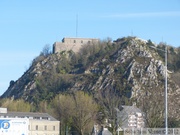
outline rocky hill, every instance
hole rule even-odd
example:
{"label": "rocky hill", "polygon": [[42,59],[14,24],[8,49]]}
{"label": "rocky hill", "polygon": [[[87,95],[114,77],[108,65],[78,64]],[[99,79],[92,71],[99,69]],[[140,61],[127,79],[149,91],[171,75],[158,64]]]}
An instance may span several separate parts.
{"label": "rocky hill", "polygon": [[[73,51],[63,52],[54,54],[44,55],[42,54],[35,59],[29,69],[16,81],[11,81],[10,85],[6,92],[2,96],[2,98],[12,97],[16,99],[22,98],[30,102],[38,104],[39,101],[52,99],[56,94],[66,92],[66,93],[79,90],[86,91],[93,95],[96,98],[98,91],[106,89],[113,88],[118,93],[120,98],[127,98],[141,107],[152,100],[157,100],[156,103],[164,102],[164,77],[165,73],[164,58],[164,52],[162,52],[150,47],[152,46],[164,49],[165,45],[163,44],[156,45],[149,40],[148,41],[133,37],[124,37],[112,42],[110,40],[104,41],[96,45],[83,47],[78,54],[73,53]],[[169,115],[179,119],[180,107],[180,86],[179,82],[180,78],[180,49],[168,46],[168,95]],[[127,104],[125,100],[123,104]]]}

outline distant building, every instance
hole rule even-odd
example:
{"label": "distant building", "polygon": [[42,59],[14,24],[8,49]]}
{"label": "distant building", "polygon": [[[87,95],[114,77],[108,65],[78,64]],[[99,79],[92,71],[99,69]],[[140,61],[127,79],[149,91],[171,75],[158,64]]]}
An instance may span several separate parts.
{"label": "distant building", "polygon": [[122,110],[121,111],[117,111],[117,119],[118,123],[121,128],[144,128],[145,126],[144,115],[142,111],[134,105],[132,106],[122,106]]}
{"label": "distant building", "polygon": [[133,128],[143,128],[144,126],[144,119],[142,113],[136,112],[132,112],[134,113],[129,114],[128,121],[128,127]]}
{"label": "distant building", "polygon": [[[53,117],[46,113],[42,113],[24,112],[8,112],[7,109],[1,108],[0,109],[0,122],[2,122],[4,120],[14,121],[15,120],[28,120],[28,135],[59,135],[60,127],[60,121],[57,120]],[[8,132],[7,128],[5,131]],[[3,130],[4,129],[0,129],[0,130],[4,131]],[[5,109],[7,111],[4,111]],[[3,111],[1,111],[2,109]],[[20,128],[19,130],[21,130]]]}
{"label": "distant building", "polygon": [[112,133],[107,129],[109,128],[103,128],[103,131],[98,134],[101,135],[112,135]]}
{"label": "distant building", "polygon": [[7,108],[0,108],[0,113],[7,113]]}
{"label": "distant building", "polygon": [[98,125],[94,125],[93,130],[91,134],[92,135],[112,135],[112,134],[108,129],[108,128],[102,126],[100,127],[102,128],[98,127]]}
{"label": "distant building", "polygon": [[59,52],[72,50],[73,51],[76,53],[80,50],[83,45],[90,45],[97,44],[99,41],[99,39],[91,38],[64,38],[63,37],[62,42],[55,42],[53,45],[53,53],[55,53]]}

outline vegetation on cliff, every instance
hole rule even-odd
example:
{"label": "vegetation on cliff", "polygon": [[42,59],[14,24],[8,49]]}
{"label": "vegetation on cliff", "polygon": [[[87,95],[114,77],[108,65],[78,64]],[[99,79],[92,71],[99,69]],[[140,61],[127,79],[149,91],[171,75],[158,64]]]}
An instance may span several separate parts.
{"label": "vegetation on cliff", "polygon": [[[74,128],[80,132],[88,131],[87,127],[81,127],[74,122],[78,120],[74,115],[73,110],[71,114],[67,114],[67,110],[71,109],[75,106],[79,106],[78,103],[91,109],[89,110],[81,109],[88,112],[88,116],[84,117],[93,116],[93,122],[104,124],[104,118],[111,120],[112,127],[112,131],[117,130],[116,123],[114,116],[116,112],[114,108],[120,109],[122,105],[131,105],[134,103],[146,113],[146,125],[149,127],[163,127],[164,119],[164,94],[164,53],[150,47],[150,46],[154,46],[163,50],[167,44],[163,43],[157,45],[150,41],[152,40],[145,41],[135,37],[124,37],[112,42],[109,38],[97,44],[89,46],[84,44],[79,53],[75,53],[72,51],[64,51],[54,54],[51,53],[49,48],[46,46],[37,58],[34,59],[30,67],[18,81],[12,81],[7,91],[1,96],[1,105],[9,108],[9,110],[13,110],[13,106],[7,105],[10,101],[3,99],[10,97],[15,107],[23,99],[25,106],[30,109],[24,111],[34,111],[47,112],[59,119],[63,121],[64,126],[68,126]],[[180,92],[180,65],[180,48],[174,48],[168,45],[168,84],[169,118],[170,123],[169,127],[175,127],[179,126],[179,109],[180,104],[179,100]],[[76,96],[82,96],[82,91],[84,95],[82,101],[77,101]],[[88,102],[84,99],[89,99],[89,102],[93,102],[93,106],[91,108],[91,104],[84,105],[82,104]],[[68,117],[62,120],[62,118],[66,113]],[[92,121],[86,125],[91,124]]]}

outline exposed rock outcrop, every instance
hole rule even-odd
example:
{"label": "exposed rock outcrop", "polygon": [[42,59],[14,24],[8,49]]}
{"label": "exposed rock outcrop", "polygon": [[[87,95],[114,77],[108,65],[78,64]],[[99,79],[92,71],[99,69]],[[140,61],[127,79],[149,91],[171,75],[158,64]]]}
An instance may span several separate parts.
{"label": "exposed rock outcrop", "polygon": [[[155,49],[150,48],[148,42],[137,38],[127,38],[119,39],[111,45],[116,49],[102,57],[99,57],[89,64],[89,65],[82,68],[82,64],[77,69],[77,64],[75,65],[69,64],[72,66],[68,69],[71,71],[64,71],[67,70],[67,65],[64,69],[65,64],[63,62],[65,56],[70,62],[70,55],[67,51],[65,54],[58,53],[49,55],[48,57],[40,57],[36,58],[29,69],[15,82],[11,84],[7,90],[2,96],[3,98],[8,97],[14,97],[15,99],[22,98],[29,101],[33,101],[33,96],[39,97],[37,93],[41,93],[37,87],[39,79],[48,74],[50,74],[49,77],[55,78],[67,78],[71,85],[60,86],[65,89],[58,88],[56,89],[54,85],[52,90],[46,90],[47,94],[52,93],[56,94],[62,91],[71,91],[82,90],[87,91],[95,96],[99,90],[107,89],[109,87],[119,90],[120,95],[124,95],[130,98],[136,99],[135,102],[140,102],[142,97],[149,96],[147,95],[156,91],[164,91],[164,77],[165,73],[164,62],[163,60]],[[169,113],[172,117],[179,118],[178,115],[180,111],[180,99],[179,101],[180,93],[180,89],[179,85],[171,79],[171,75],[168,71],[168,97]],[[52,77],[53,74],[56,74],[56,77]],[[63,80],[62,81],[59,79],[61,84]],[[57,83],[58,79],[55,80]]]}

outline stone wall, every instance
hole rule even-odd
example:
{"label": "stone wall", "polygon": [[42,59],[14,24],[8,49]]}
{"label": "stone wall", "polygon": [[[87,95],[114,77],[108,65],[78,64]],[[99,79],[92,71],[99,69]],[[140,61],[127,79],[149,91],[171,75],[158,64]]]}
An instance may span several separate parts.
{"label": "stone wall", "polygon": [[88,43],[88,45],[97,44],[99,41],[99,39],[91,38],[64,38],[63,37],[62,42],[55,42],[53,45],[53,53],[57,53],[63,51],[67,51],[71,50],[75,52],[76,53],[78,52],[83,45],[87,45]]}

